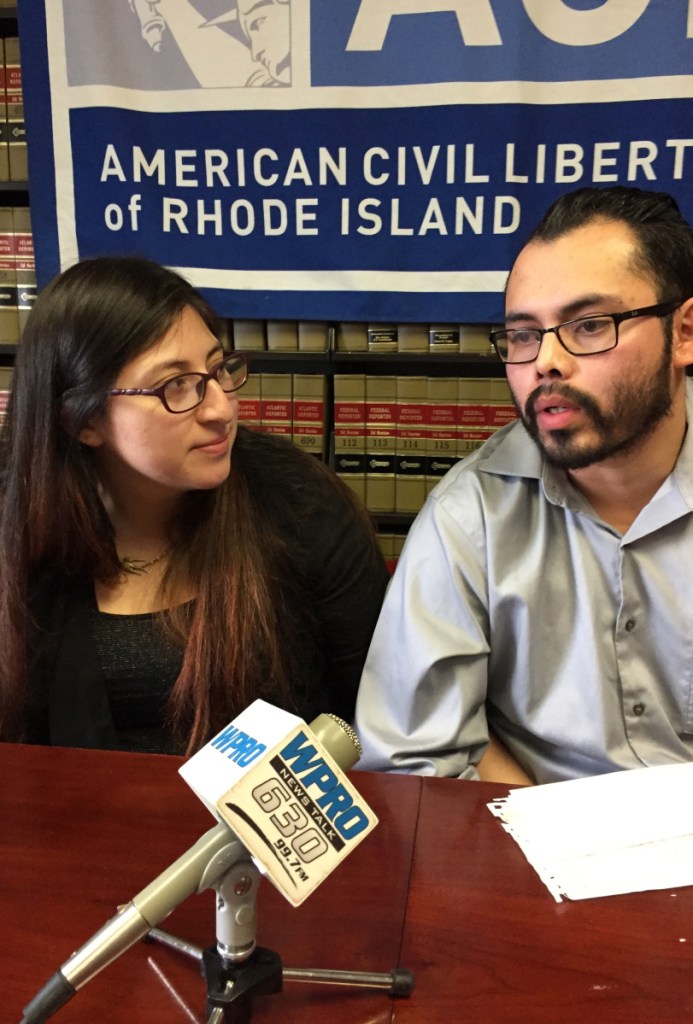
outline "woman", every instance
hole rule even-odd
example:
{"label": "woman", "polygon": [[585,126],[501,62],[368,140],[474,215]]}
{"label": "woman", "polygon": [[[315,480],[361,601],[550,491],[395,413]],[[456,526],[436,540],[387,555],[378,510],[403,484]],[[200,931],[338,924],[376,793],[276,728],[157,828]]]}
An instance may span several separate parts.
{"label": "woman", "polygon": [[245,357],[223,351],[221,323],[198,292],[178,275],[146,260],[108,257],[85,260],[69,268],[42,291],[28,321],[17,356],[12,393],[1,443],[2,491],[0,517],[0,738],[53,744],[163,751],[194,751],[258,696],[309,719],[323,710],[352,718],[359,675],[388,578],[368,520],[334,473],[287,442],[238,426],[236,391],[247,378]]}

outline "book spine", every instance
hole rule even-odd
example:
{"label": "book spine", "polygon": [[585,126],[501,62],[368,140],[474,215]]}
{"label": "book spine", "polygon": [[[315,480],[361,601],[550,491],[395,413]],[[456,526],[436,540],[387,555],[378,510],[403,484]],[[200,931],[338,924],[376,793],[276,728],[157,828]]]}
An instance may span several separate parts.
{"label": "book spine", "polygon": [[233,319],[232,324],[233,348],[238,351],[261,351],[266,350],[265,322],[261,320]]}
{"label": "book spine", "polygon": [[36,300],[37,294],[36,269],[30,211],[29,207],[13,207],[14,243],[16,267],[18,323],[18,331],[20,340],[27,319]]}
{"label": "book spine", "polygon": [[398,350],[400,353],[409,352],[419,352],[424,353],[428,351],[428,325],[419,323],[400,323],[397,327],[397,340]]}
{"label": "book spine", "polygon": [[19,320],[18,315],[16,262],[14,236],[14,222],[13,211],[11,207],[0,207],[0,344],[17,344],[19,337]]}
{"label": "book spine", "polygon": [[461,324],[459,327],[459,349],[461,353],[474,354],[480,354],[488,356],[492,356],[494,351],[489,336],[490,329],[487,325],[481,324]]}
{"label": "book spine", "polygon": [[0,181],[9,181],[9,131],[7,109],[6,72],[5,39],[0,37]]}
{"label": "book spine", "polygon": [[261,426],[261,374],[249,374],[248,380],[238,392],[238,419],[246,426],[255,430],[260,430]]}
{"label": "book spine", "polygon": [[490,430],[495,430],[518,419],[518,413],[512,399],[510,388],[506,380],[501,378],[494,378],[489,381],[490,389],[488,422]]}
{"label": "book spine", "polygon": [[325,423],[326,413],[325,401],[327,380],[324,376],[312,374],[293,374],[292,423],[292,435],[294,443],[305,451],[323,459],[326,453]]}
{"label": "book spine", "polygon": [[366,379],[364,374],[336,374],[333,379],[334,391],[334,458],[335,470],[340,477],[356,494],[364,505],[366,500],[365,482],[366,478],[365,460],[366,424],[365,400],[366,396]]}
{"label": "book spine", "polygon": [[12,380],[12,369],[8,367],[0,367],[0,432],[5,424],[6,412],[9,400]]}
{"label": "book spine", "polygon": [[490,378],[484,377],[477,378],[458,378],[458,393],[460,413],[459,418],[459,426],[463,429],[477,428],[482,429],[488,429],[489,423]]}
{"label": "book spine", "polygon": [[327,322],[321,321],[298,321],[298,350],[301,352],[324,352],[328,350],[329,332],[329,326]]}
{"label": "book spine", "polygon": [[266,339],[268,351],[291,352],[296,352],[298,349],[298,334],[296,321],[276,320],[268,320],[266,323]]}
{"label": "book spine", "polygon": [[5,52],[7,115],[9,152],[9,173],[11,181],[27,181],[28,175],[26,132],[25,126],[19,42],[18,37],[8,37],[5,41]]}
{"label": "book spine", "polygon": [[291,374],[279,374],[261,373],[261,420],[260,429],[264,432],[282,436],[292,440],[292,379]]}
{"label": "book spine", "polygon": [[366,375],[366,507],[373,512],[393,512],[395,508],[395,467],[397,426],[396,377]]}
{"label": "book spine", "polygon": [[388,353],[396,353],[398,350],[398,330],[396,325],[392,324],[379,324],[369,323],[367,331],[367,347],[369,352],[381,354]]}
{"label": "book spine", "polygon": [[458,353],[460,346],[460,334],[458,325],[448,324],[432,324],[429,329],[429,342],[428,346],[430,354]]}
{"label": "book spine", "polygon": [[426,471],[426,491],[430,491],[454,464],[457,458],[457,438],[459,411],[458,406],[458,391],[456,378],[428,377],[428,413]]}
{"label": "book spine", "polygon": [[459,396],[459,427],[457,447],[457,457],[462,460],[478,449],[491,434],[490,421],[490,378],[482,377],[478,378],[460,378],[458,382]]}
{"label": "book spine", "polygon": [[337,324],[336,335],[336,350],[342,352],[356,352],[368,350],[368,338],[367,325],[364,323],[352,322],[341,322]]}
{"label": "book spine", "polygon": [[427,378],[418,376],[401,376],[396,378],[397,386],[397,423],[395,473],[395,512],[417,512],[423,504],[426,494],[427,396]]}

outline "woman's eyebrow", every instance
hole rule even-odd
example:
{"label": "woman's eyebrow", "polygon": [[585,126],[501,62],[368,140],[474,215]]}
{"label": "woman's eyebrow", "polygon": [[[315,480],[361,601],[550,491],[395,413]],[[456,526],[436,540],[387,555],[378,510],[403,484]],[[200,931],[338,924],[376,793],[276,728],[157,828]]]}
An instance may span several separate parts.
{"label": "woman's eyebrow", "polygon": [[[191,360],[180,358],[163,361],[155,364],[148,368],[147,373],[158,376],[160,374],[168,372],[191,372]],[[214,357],[219,357],[224,355],[224,351],[221,344],[217,344],[208,351],[206,358],[207,362]]]}

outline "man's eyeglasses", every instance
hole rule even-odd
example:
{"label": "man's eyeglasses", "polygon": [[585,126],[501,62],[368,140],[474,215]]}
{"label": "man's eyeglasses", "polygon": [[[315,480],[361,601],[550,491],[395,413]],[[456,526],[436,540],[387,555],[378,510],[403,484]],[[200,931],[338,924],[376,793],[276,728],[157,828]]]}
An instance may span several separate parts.
{"label": "man's eyeglasses", "polygon": [[553,332],[565,350],[575,356],[586,356],[608,351],[618,345],[618,327],[623,321],[646,316],[663,317],[670,314],[686,300],[678,299],[628,311],[610,314],[589,314],[549,328],[509,328],[492,331],[489,337],[500,359],[505,363],[529,363],[537,358],[544,336]]}
{"label": "man's eyeglasses", "polygon": [[231,393],[241,388],[248,378],[248,364],[246,354],[234,353],[227,356],[208,373],[197,372],[185,373],[171,378],[155,388],[142,388],[110,389],[107,394],[118,396],[156,396],[168,411],[175,414],[187,412],[195,408],[204,401],[208,382],[214,379],[225,393]]}

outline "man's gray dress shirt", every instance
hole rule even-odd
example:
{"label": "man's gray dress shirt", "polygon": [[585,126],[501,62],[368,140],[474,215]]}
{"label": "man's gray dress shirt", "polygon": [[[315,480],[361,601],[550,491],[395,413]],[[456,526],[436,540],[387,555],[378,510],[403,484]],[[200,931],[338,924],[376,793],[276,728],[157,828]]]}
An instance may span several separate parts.
{"label": "man's gray dress shirt", "polygon": [[[549,467],[519,422],[498,431],[477,453],[455,466],[430,495],[411,530],[384,603],[364,671],[357,706],[357,730],[365,751],[359,768],[474,778],[491,730],[538,783],[626,769],[693,760],[693,431],[689,430],[673,472],[624,535],[602,521],[562,472]],[[688,423],[693,422],[693,381],[687,380]]]}

